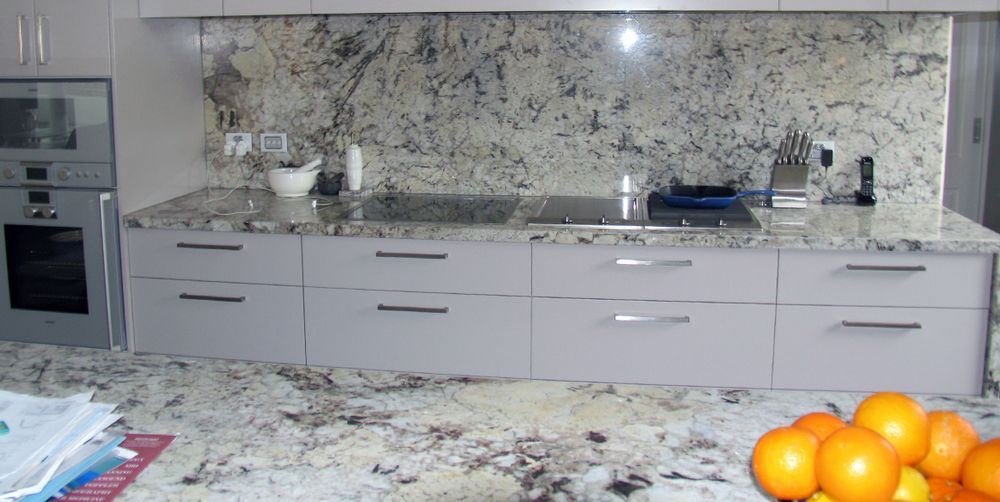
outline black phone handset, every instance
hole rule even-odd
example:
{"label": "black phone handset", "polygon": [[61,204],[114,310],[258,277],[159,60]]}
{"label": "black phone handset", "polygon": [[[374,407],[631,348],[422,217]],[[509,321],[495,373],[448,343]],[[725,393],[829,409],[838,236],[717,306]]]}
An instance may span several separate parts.
{"label": "black phone handset", "polygon": [[860,190],[855,192],[857,205],[862,205],[866,206],[875,205],[877,200],[874,194],[874,163],[871,157],[864,156],[858,160],[860,169],[861,181]]}

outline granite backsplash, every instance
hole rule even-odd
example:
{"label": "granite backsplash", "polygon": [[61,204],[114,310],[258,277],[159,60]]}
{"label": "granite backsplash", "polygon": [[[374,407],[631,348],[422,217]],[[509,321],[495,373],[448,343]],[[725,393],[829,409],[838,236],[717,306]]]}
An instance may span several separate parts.
{"label": "granite backsplash", "polygon": [[[836,165],[813,170],[810,198],[851,193],[858,183],[856,157],[867,154],[875,158],[878,197],[897,202],[937,202],[941,195],[951,19],[938,14],[709,13],[519,13],[228,18],[203,20],[206,127],[210,186],[263,185],[263,171],[281,161],[302,163],[319,154],[327,157],[330,171],[343,171],[343,150],[352,137],[359,137],[366,156],[365,185],[380,191],[440,193],[610,195],[620,192],[626,174],[642,189],[670,183],[724,184],[750,189],[767,187],[778,143],[790,127],[812,131],[815,138],[836,141]],[[289,133],[289,154],[252,154],[242,158],[223,156],[224,132]]]}

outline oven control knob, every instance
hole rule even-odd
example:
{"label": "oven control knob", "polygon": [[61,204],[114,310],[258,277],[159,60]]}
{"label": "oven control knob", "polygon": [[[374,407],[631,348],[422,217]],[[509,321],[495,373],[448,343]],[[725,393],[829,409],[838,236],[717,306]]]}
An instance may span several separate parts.
{"label": "oven control knob", "polygon": [[47,218],[54,219],[56,216],[56,211],[54,207],[45,207],[41,209],[41,213],[42,217]]}
{"label": "oven control knob", "polygon": [[39,216],[39,210],[34,207],[27,206],[23,208],[23,213],[26,218],[35,218]]}
{"label": "oven control knob", "polygon": [[7,167],[3,169],[2,174],[3,172],[3,177],[7,179],[13,179],[16,175],[16,173],[14,169],[9,167]]}
{"label": "oven control knob", "polygon": [[69,170],[70,169],[64,168],[58,171],[57,175],[58,179],[62,181],[66,181],[70,178],[71,174]]}

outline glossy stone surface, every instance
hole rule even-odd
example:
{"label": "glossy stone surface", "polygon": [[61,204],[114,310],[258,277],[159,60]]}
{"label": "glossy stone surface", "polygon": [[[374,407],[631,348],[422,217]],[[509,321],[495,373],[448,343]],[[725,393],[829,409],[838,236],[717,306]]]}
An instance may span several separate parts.
{"label": "glossy stone surface", "polygon": [[[96,401],[116,403],[124,417],[115,428],[133,432],[178,434],[176,441],[122,495],[121,500],[459,500],[686,500],[752,501],[769,499],[756,487],[749,467],[753,446],[760,435],[811,411],[829,411],[847,420],[864,395],[844,393],[735,390],[485,379],[331,369],[121,353],[0,341],[0,387],[10,391],[56,397],[94,389]],[[955,409],[974,424],[984,439],[1000,436],[996,401],[965,397],[915,396],[928,409]]]}
{"label": "glossy stone surface", "polygon": [[[849,195],[859,186],[856,158],[869,154],[876,162],[876,193],[882,202],[933,203],[940,200],[951,18],[938,14],[718,13],[519,13],[219,18],[203,20],[207,144],[210,186],[264,185],[263,172],[283,160],[299,164],[323,154],[332,170],[343,171],[345,146],[357,139],[365,150],[365,184],[377,191],[533,195],[614,195],[622,189],[624,175],[641,190],[668,184],[722,184],[748,190],[768,187],[778,144],[790,128],[812,131],[815,139],[836,141],[836,161],[827,173],[815,163],[808,196],[816,201],[827,195]],[[223,156],[224,131],[288,132],[288,155],[254,153],[242,159]],[[228,125],[228,113],[236,112],[237,124]]]}

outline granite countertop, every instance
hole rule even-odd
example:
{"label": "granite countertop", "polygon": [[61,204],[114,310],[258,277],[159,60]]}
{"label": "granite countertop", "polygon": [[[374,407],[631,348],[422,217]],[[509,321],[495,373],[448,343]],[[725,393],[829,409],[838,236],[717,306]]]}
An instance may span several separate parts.
{"label": "granite countertop", "polygon": [[[334,369],[111,352],[0,341],[0,388],[15,392],[54,397],[95,389],[95,401],[117,403],[124,417],[115,428],[132,432],[180,434],[176,441],[123,493],[122,500],[242,500],[282,498],[328,500],[539,500],[766,500],[754,484],[748,465],[756,438],[771,428],[790,424],[800,414],[827,410],[847,419],[864,394],[735,390],[487,379]],[[967,397],[915,396],[927,409],[954,409],[972,422],[984,438],[1000,437],[1000,421],[996,401]]]}
{"label": "granite countertop", "polygon": [[344,216],[366,200],[320,196],[297,199],[282,199],[265,190],[239,189],[223,200],[215,201],[230,190],[215,189],[199,191],[126,215],[125,225],[134,228],[175,229],[295,234],[481,241],[660,245],[695,247],[762,247],[796,249],[823,249],[1000,253],[1000,235],[938,205],[882,204],[872,207],[811,203],[807,209],[775,209],[753,206],[752,211],[762,225],[763,230],[713,229],[679,230],[600,230],[526,225],[526,219],[537,211],[543,201],[543,197],[520,197],[520,203],[510,220],[502,224],[462,224],[352,220]]}

